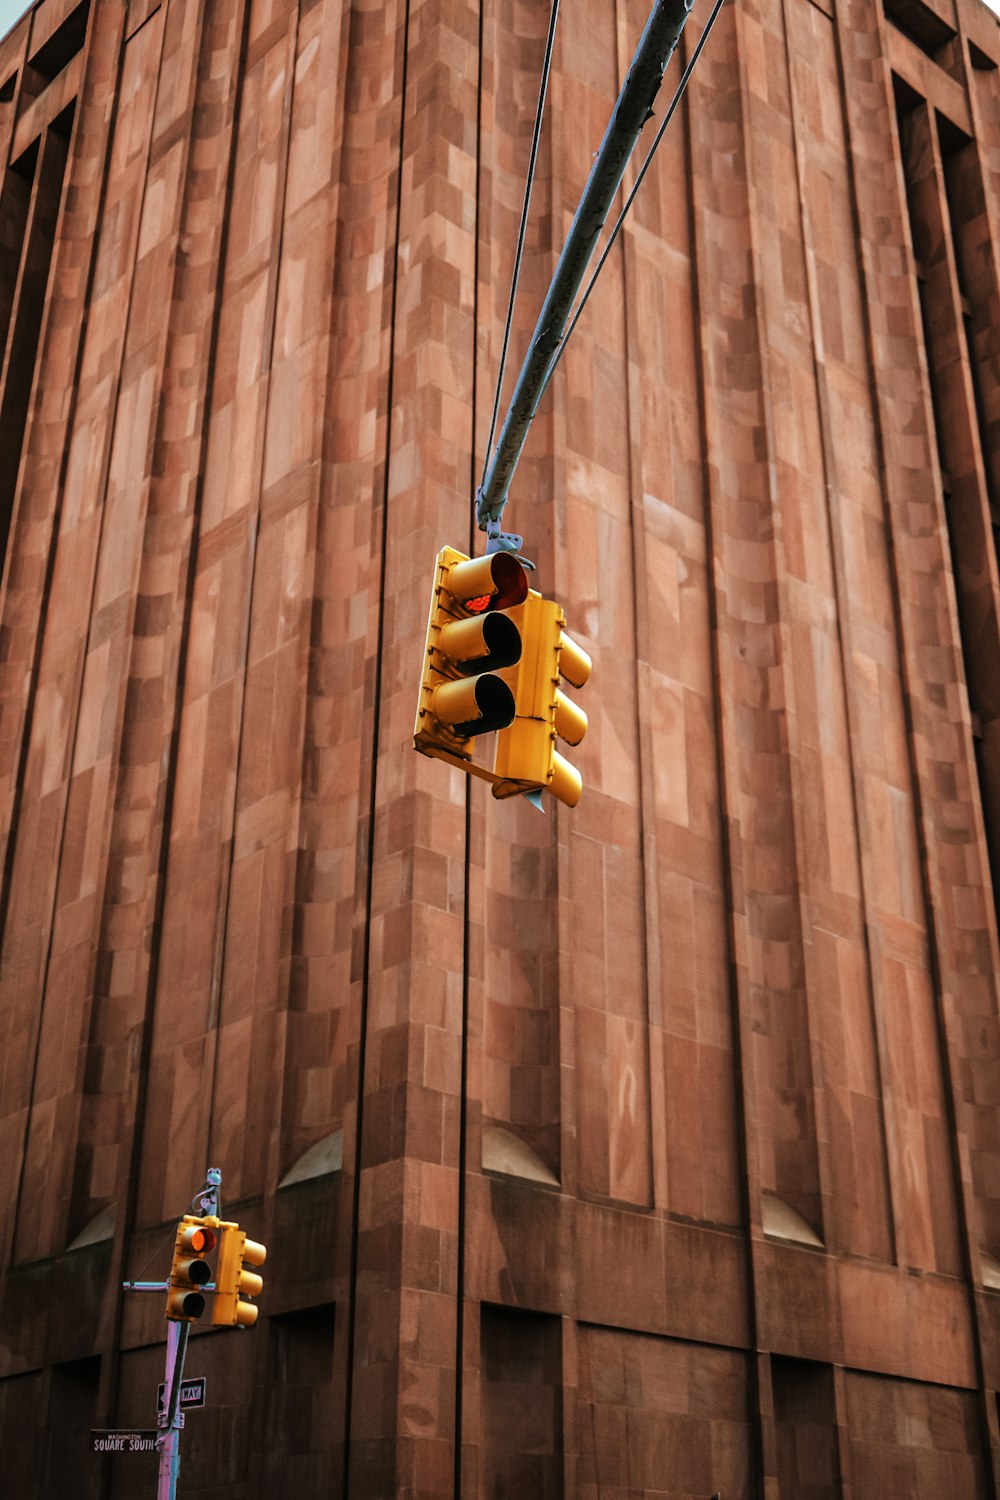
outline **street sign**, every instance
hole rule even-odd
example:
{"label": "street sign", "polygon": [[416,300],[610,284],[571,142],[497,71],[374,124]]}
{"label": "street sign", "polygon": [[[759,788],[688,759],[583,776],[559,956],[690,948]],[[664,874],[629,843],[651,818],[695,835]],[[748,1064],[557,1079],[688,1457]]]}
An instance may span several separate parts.
{"label": "street sign", "polygon": [[157,1430],[123,1429],[91,1429],[92,1453],[101,1455],[123,1453],[149,1453],[156,1452]]}
{"label": "street sign", "polygon": [[[183,1379],[180,1384],[179,1403],[180,1410],[186,1409],[204,1407],[206,1402],[207,1381],[205,1377]],[[157,1406],[157,1413],[163,1412],[166,1386],[164,1382],[158,1385]]]}

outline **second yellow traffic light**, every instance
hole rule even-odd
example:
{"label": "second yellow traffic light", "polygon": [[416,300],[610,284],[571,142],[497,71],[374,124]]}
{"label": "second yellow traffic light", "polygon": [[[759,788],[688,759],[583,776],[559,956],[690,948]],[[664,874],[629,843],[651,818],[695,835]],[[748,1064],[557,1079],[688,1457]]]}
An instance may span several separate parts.
{"label": "second yellow traffic light", "polygon": [[522,655],[515,673],[509,674],[514,682],[515,716],[512,724],[498,735],[496,747],[494,797],[510,797],[533,789],[547,790],[567,806],[575,807],[582,794],[581,774],[556,748],[557,737],[574,746],[582,742],[588,727],[587,715],[560,689],[561,678],[581,689],[591,676],[591,657],[565,632],[566,619],[559,605],[531,590],[523,605],[510,611],[521,635]]}
{"label": "second yellow traffic light", "polygon": [[243,1299],[258,1296],[263,1288],[263,1279],[253,1268],[262,1266],[266,1258],[266,1246],[249,1239],[236,1223],[224,1223],[222,1245],[219,1253],[212,1318],[213,1325],[250,1327],[257,1321],[258,1309],[254,1303]]}

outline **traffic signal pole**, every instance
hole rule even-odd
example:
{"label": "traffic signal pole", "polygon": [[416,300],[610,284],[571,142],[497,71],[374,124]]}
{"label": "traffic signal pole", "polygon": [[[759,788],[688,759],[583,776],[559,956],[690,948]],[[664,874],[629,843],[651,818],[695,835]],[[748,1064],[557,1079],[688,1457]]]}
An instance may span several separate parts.
{"label": "traffic signal pole", "polygon": [[693,0],[657,0],[653,6],[590,173],[544,301],[497,443],[475,501],[479,529],[487,531],[487,552],[520,550],[522,537],[501,532],[500,523],[512,477],[534,415],[560,348],[569,315],[634,147],[646,122],[650,119],[664,73],[691,10]]}
{"label": "traffic signal pole", "polygon": [[[180,1431],[184,1424],[184,1415],[180,1408],[180,1393],[190,1328],[190,1323],[168,1320],[165,1371],[164,1409],[158,1420],[161,1435],[158,1440],[159,1458],[157,1500],[176,1500],[180,1453],[179,1448]],[[193,1202],[202,1215],[219,1215],[221,1180],[221,1170],[209,1167],[205,1183]]]}
{"label": "traffic signal pole", "polygon": [[[185,1417],[180,1405],[184,1366],[191,1322],[172,1317],[168,1312],[163,1408],[158,1414],[158,1430],[157,1447],[159,1454],[157,1500],[176,1500],[179,1465],[179,1440]],[[218,1223],[221,1170],[209,1167],[205,1183],[196,1196],[192,1205],[203,1217],[212,1215],[211,1222]],[[135,1280],[122,1282],[123,1290],[139,1292],[171,1292],[171,1281],[152,1281]],[[211,1281],[201,1283],[204,1292],[215,1292],[216,1284]],[[199,1220],[186,1216],[179,1227],[183,1231],[185,1223],[197,1224]],[[214,1248],[215,1240],[213,1236],[207,1248]],[[263,1260],[263,1247],[256,1247],[260,1252]]]}
{"label": "traffic signal pole", "polygon": [[189,1332],[189,1324],[171,1321],[168,1325],[165,1374],[164,1411],[160,1420],[162,1436],[159,1440],[159,1459],[157,1500],[175,1500],[179,1467],[179,1439],[184,1416],[180,1409],[179,1399]]}

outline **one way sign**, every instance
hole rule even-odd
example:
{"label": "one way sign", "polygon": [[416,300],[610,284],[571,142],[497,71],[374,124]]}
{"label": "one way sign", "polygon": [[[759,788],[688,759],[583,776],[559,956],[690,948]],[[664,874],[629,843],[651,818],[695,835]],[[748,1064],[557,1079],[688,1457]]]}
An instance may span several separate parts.
{"label": "one way sign", "polygon": [[[206,1402],[207,1381],[205,1377],[183,1379],[180,1386],[179,1401],[179,1408],[186,1409],[204,1407]],[[157,1406],[158,1413],[164,1411],[166,1383],[160,1383],[158,1387]]]}

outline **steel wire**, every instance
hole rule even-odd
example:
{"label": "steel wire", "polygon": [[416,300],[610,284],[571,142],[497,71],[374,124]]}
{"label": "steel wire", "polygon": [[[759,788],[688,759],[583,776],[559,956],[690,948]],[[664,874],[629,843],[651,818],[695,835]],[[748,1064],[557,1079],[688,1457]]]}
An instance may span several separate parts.
{"label": "steel wire", "polygon": [[550,75],[560,0],[553,0],[550,17],[536,109],[512,279],[489,435],[485,450],[481,483],[485,481],[490,456],[495,436],[510,339],[532,189],[534,180],[541,129]]}
{"label": "steel wire", "polygon": [[718,15],[727,0],[715,0],[715,4],[700,38],[684,71],[661,123],[593,272],[559,344],[532,411],[532,418],[536,412],[594,287],[659,145],[681,99]]}

